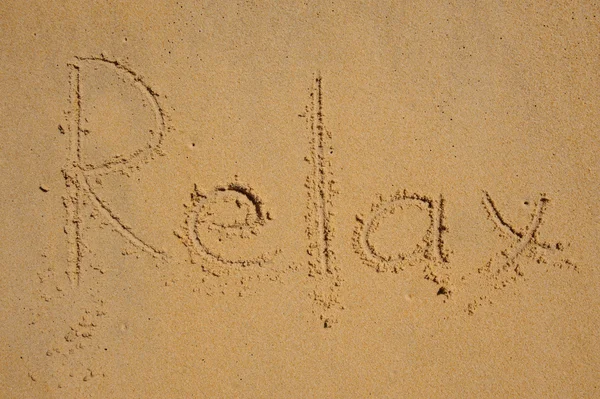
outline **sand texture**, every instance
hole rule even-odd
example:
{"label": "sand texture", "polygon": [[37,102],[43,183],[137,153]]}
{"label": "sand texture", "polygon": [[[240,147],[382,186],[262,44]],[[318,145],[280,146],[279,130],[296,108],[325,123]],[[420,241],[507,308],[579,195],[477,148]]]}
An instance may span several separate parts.
{"label": "sand texture", "polygon": [[600,398],[600,4],[590,1],[451,1],[293,2],[217,1],[6,1],[0,1],[0,167],[0,398]]}

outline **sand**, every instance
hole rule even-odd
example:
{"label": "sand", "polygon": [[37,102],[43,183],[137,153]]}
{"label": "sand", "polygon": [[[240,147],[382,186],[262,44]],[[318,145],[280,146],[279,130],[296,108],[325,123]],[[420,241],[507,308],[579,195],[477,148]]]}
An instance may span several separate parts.
{"label": "sand", "polygon": [[600,398],[600,241],[600,125],[600,7],[592,2],[267,2],[5,1],[0,4],[1,42],[0,218],[0,398]]}

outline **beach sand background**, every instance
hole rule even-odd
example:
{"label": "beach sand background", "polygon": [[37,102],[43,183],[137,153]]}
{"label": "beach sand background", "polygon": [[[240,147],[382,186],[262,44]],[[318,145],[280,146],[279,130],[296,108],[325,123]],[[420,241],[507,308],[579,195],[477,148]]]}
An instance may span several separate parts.
{"label": "beach sand background", "polygon": [[0,4],[1,41],[0,168],[0,398],[332,398],[451,397],[591,398],[600,396],[599,194],[600,6],[593,2],[386,2],[274,2],[5,1]]}

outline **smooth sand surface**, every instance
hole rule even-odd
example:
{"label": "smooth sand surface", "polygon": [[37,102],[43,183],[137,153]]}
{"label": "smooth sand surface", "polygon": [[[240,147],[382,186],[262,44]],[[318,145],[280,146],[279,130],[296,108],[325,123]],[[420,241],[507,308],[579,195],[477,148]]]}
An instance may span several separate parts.
{"label": "smooth sand surface", "polygon": [[600,6],[590,1],[374,2],[12,1],[0,1],[0,168],[0,398],[600,398],[600,211]]}

